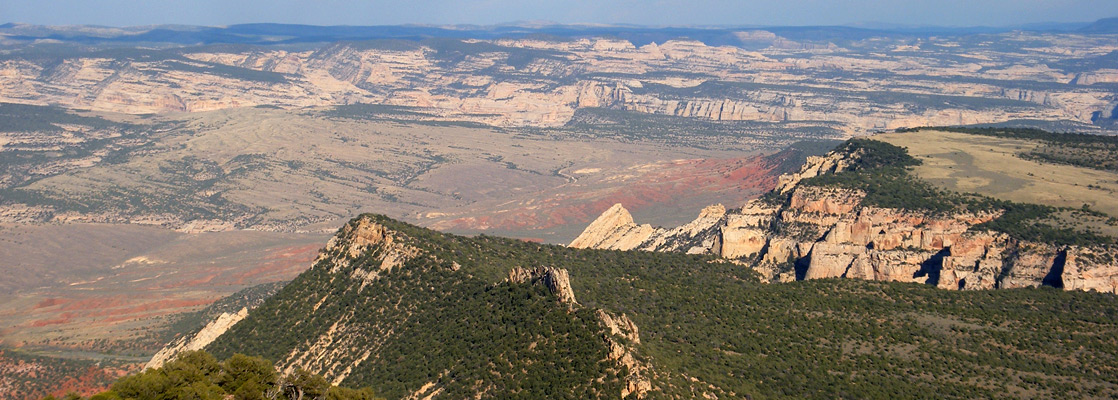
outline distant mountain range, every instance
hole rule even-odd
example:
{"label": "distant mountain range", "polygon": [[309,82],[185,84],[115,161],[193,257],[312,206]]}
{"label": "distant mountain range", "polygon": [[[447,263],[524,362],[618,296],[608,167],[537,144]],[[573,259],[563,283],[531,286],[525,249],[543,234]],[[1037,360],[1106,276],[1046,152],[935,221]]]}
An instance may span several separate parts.
{"label": "distant mountain range", "polygon": [[765,30],[792,40],[809,41],[834,41],[857,40],[882,36],[888,37],[987,34],[1021,31],[1050,33],[1069,32],[1100,34],[1118,33],[1118,18],[1106,18],[1090,23],[1042,23],[1002,27],[961,27],[909,26],[885,23],[870,23],[863,26],[787,26],[653,27],[629,25],[568,25],[535,22],[485,26],[461,25],[324,26],[269,23],[242,24],[220,27],[173,25],[121,28],[89,26],[61,26],[53,27],[14,23],[0,24],[0,35],[15,41],[54,40],[91,44],[130,43],[212,44],[221,43],[272,45],[384,39],[469,38],[480,39],[546,37],[561,40],[591,37],[614,37],[629,41],[638,46],[684,37],[700,41],[710,46],[741,45],[743,41],[734,33],[745,30]]}

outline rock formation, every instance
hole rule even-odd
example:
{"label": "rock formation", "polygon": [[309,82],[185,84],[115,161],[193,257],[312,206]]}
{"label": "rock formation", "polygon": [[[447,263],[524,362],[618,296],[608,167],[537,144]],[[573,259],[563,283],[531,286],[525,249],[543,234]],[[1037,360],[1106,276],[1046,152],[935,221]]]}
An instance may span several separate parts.
{"label": "rock formation", "polygon": [[1078,247],[1071,247],[1063,253],[1064,261],[1060,284],[1066,289],[1073,290],[1096,290],[1102,292],[1118,293],[1118,263],[1113,252],[1101,252],[1094,249]]}
{"label": "rock formation", "polygon": [[200,350],[211,343],[235,324],[248,315],[248,308],[243,308],[235,313],[222,313],[194,335],[184,336],[172,342],[162,349],[150,359],[143,369],[159,368],[166,363],[173,360],[180,353],[189,351]]}
{"label": "rock formation", "polygon": [[1071,82],[1072,84],[1083,85],[1092,85],[1098,83],[1113,83],[1118,82],[1118,69],[1099,69],[1101,70],[1076,74],[1075,78]]}
{"label": "rock formation", "polygon": [[649,239],[654,230],[649,224],[639,226],[635,224],[631,215],[621,204],[615,204],[594,221],[575,239],[571,242],[570,247],[581,248],[592,248],[622,250],[630,250]]}
{"label": "rock formation", "polygon": [[[691,222],[672,229],[655,228],[648,224],[638,225],[634,223],[631,214],[619,203],[614,205],[588,226],[569,246],[577,248],[593,248],[619,250],[682,251],[690,253],[700,253],[715,245],[714,239],[706,234],[727,214],[723,205],[715,205],[704,208],[696,219]],[[692,243],[692,238],[703,238],[696,242]]]}
{"label": "rock formation", "polygon": [[571,287],[568,272],[564,269],[549,267],[538,267],[533,269],[517,268],[510,269],[508,277],[508,281],[514,283],[538,283],[543,285],[549,289],[551,293],[556,295],[560,301],[569,305],[577,305],[574,293]]}
{"label": "rock formation", "polygon": [[945,289],[962,290],[1045,286],[1118,293],[1118,250],[1111,248],[1086,248],[1019,241],[997,232],[972,230],[973,226],[992,220],[1000,215],[994,212],[974,213],[961,212],[938,214],[919,211],[876,207],[863,204],[864,192],[833,187],[799,185],[804,179],[850,169],[862,154],[834,152],[822,157],[810,157],[799,172],[780,176],[775,192],[789,195],[785,205],[770,204],[760,199],[750,201],[739,210],[732,212],[705,210],[695,222],[673,229],[638,227],[620,205],[615,205],[587,228],[571,246],[627,250],[678,251],[713,254],[751,266],[767,281],[784,281],[843,277],[862,279],[925,283]]}
{"label": "rock formation", "polygon": [[595,314],[605,328],[609,331],[605,338],[609,346],[609,358],[628,368],[627,384],[621,394],[621,398],[625,398],[631,394],[638,398],[644,398],[646,393],[653,389],[651,381],[649,377],[651,373],[651,365],[638,359],[635,355],[635,346],[640,344],[640,340],[637,326],[625,315],[616,316],[599,309]]}
{"label": "rock formation", "polygon": [[337,235],[330,239],[323,251],[315,262],[317,263],[327,258],[333,263],[332,272],[336,272],[349,266],[352,260],[361,256],[372,250],[372,255],[380,262],[378,268],[373,270],[359,269],[353,269],[353,277],[368,281],[377,279],[382,273],[391,271],[418,254],[418,249],[404,244],[394,237],[388,229],[383,226],[365,218],[354,223],[350,223],[344,226]]}

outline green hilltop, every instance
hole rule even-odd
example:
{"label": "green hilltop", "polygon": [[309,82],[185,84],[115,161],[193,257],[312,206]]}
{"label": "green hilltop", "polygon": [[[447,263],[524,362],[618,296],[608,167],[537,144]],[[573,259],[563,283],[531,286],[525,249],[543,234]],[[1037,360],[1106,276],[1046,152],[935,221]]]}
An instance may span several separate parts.
{"label": "green hilltop", "polygon": [[[480,393],[489,398],[618,398],[630,370],[608,361],[605,329],[593,317],[596,310],[629,317],[639,328],[639,343],[625,343],[652,384],[645,398],[744,397],[872,397],[937,398],[1012,397],[1095,398],[1118,396],[1118,321],[1118,305],[1112,295],[1063,291],[1046,288],[967,292],[945,291],[923,285],[836,279],[764,285],[745,267],[701,255],[573,249],[486,236],[466,237],[444,234],[374,215],[364,215],[349,222],[350,227],[367,224],[383,226],[398,242],[419,249],[419,255],[373,280],[355,279],[354,270],[376,271],[385,248],[373,246],[360,255],[329,254],[208,347],[220,358],[242,353],[277,360],[279,365],[304,364],[330,379],[346,368],[351,368],[341,385],[370,388],[389,398],[439,391],[439,397],[458,398]],[[541,286],[502,281],[512,268],[541,266],[567,269],[578,305],[565,305]]]}

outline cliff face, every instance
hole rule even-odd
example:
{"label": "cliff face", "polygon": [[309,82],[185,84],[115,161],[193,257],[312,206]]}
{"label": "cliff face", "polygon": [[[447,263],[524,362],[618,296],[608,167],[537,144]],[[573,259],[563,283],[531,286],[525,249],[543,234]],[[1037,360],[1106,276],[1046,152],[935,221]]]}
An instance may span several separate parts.
{"label": "cliff face", "polygon": [[[833,152],[824,157],[810,157],[799,172],[782,176],[775,192],[788,194],[788,202],[779,205],[753,199],[738,210],[721,213],[703,212],[703,216],[689,225],[703,225],[706,229],[668,229],[643,226],[642,231],[650,234],[615,234],[620,231],[631,232],[636,228],[601,229],[617,222],[616,215],[629,215],[619,203],[587,228],[571,246],[579,247],[708,253],[751,266],[767,281],[784,281],[841,277],[861,279],[925,283],[945,289],[960,290],[1051,286],[1069,289],[1118,293],[1118,249],[1057,245],[1016,240],[999,232],[972,229],[976,225],[998,218],[999,212],[970,213],[962,212],[936,213],[869,206],[863,203],[865,192],[835,187],[800,185],[804,179],[849,169],[861,154]],[[637,227],[630,217],[623,226]],[[680,249],[677,243],[689,243],[691,247]],[[623,241],[624,246],[612,245]]]}
{"label": "cliff face", "polygon": [[1077,74],[1071,83],[1079,85],[1092,85],[1098,83],[1113,83],[1118,82],[1118,69],[1102,69],[1095,71]]}

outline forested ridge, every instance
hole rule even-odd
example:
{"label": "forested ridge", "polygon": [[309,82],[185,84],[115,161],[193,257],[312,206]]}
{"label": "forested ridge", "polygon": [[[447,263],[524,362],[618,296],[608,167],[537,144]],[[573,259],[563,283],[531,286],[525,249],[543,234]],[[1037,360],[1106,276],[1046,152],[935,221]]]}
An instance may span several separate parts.
{"label": "forested ridge", "polygon": [[[604,355],[588,310],[600,309],[630,317],[641,330],[635,354],[653,368],[653,387],[647,398],[691,398],[706,393],[721,397],[903,397],[914,398],[1033,397],[1077,398],[1118,396],[1118,347],[1117,304],[1112,295],[1042,289],[954,292],[912,284],[835,279],[764,285],[745,267],[699,255],[573,249],[486,236],[472,238],[443,234],[377,216],[366,216],[427,253],[380,278],[358,294],[338,295],[335,304],[314,305],[326,293],[357,293],[344,270],[333,273],[321,264],[298,278],[209,348],[223,357],[236,351],[275,359],[326,331],[339,315],[353,313],[370,326],[393,323],[391,309],[409,310],[400,330],[384,336],[368,330],[380,352],[357,366],[342,385],[369,386],[391,398],[405,396],[434,381],[448,398],[475,392],[502,399],[512,393],[528,397],[615,397],[625,371],[602,362]],[[527,266],[551,266],[568,269],[580,307],[568,311],[544,290],[500,282],[510,268]],[[369,268],[376,257],[364,257],[367,264],[354,263],[348,268]],[[542,340],[545,348],[524,346]],[[553,367],[540,369],[529,368],[542,363]],[[361,346],[337,354],[362,351]]]}

